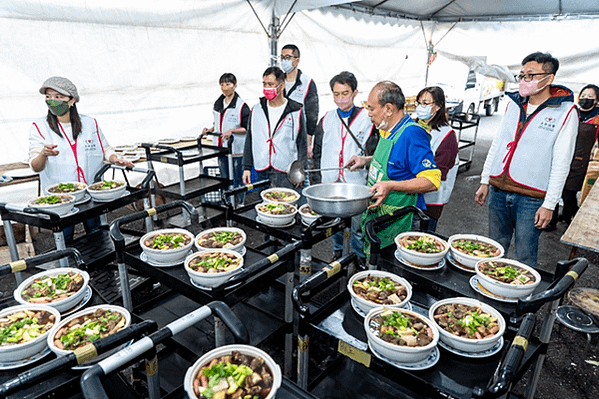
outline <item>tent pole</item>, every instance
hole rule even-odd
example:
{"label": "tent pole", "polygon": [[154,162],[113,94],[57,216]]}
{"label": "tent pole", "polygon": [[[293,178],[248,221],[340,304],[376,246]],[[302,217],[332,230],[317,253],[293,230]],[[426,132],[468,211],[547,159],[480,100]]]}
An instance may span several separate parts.
{"label": "tent pole", "polygon": [[270,56],[271,54],[270,66],[277,66],[278,44],[279,30],[280,26],[280,22],[279,18],[275,14],[273,9],[272,17],[272,21],[270,27],[269,42],[270,40]]}

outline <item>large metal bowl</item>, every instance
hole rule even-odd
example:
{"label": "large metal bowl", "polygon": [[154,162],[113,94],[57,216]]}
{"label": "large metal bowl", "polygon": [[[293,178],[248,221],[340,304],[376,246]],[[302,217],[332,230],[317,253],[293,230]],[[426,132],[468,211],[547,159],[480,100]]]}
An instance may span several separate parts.
{"label": "large metal bowl", "polygon": [[332,217],[349,217],[360,214],[368,207],[371,196],[369,187],[362,185],[343,183],[328,183],[324,184],[319,184],[307,187],[303,189],[302,194],[306,197],[311,209],[320,215]]}

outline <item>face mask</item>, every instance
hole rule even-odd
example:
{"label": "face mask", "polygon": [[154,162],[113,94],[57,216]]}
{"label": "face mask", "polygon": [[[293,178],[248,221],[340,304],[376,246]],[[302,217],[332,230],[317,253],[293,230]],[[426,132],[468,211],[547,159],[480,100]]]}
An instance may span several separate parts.
{"label": "face mask", "polygon": [[583,110],[588,110],[592,108],[593,108],[595,101],[594,99],[590,99],[586,98],[584,99],[580,99],[578,105],[579,103],[579,107]]}
{"label": "face mask", "polygon": [[350,108],[353,104],[353,100],[351,96],[349,97],[343,97],[335,98],[334,101],[340,110],[342,110]]}
{"label": "face mask", "polygon": [[519,83],[519,94],[523,97],[527,97],[535,94],[539,92],[544,89],[547,85],[544,86],[540,88],[537,88],[537,84],[543,80],[549,77],[549,75],[537,81],[526,82],[522,79]]}
{"label": "face mask", "polygon": [[281,69],[286,73],[287,73],[291,72],[294,68],[291,60],[282,60],[281,63]]}
{"label": "face mask", "polygon": [[266,99],[269,100],[274,100],[277,96],[276,87],[274,88],[265,88],[263,89],[263,93]]}
{"label": "face mask", "polygon": [[51,113],[56,116],[61,116],[66,114],[69,110],[69,105],[67,101],[57,100],[46,100],[46,103]]}
{"label": "face mask", "polygon": [[417,105],[416,110],[416,114],[418,119],[423,121],[427,121],[433,117],[434,113],[430,112],[432,111],[432,105],[425,106],[423,105]]}
{"label": "face mask", "polygon": [[388,127],[388,122],[383,120],[380,124],[376,126],[376,129],[386,131]]}

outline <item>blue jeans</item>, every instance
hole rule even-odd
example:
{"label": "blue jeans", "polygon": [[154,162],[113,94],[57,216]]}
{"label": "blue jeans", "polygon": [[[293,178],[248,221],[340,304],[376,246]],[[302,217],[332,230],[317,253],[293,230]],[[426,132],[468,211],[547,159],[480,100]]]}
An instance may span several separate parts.
{"label": "blue jeans", "polygon": [[504,248],[507,255],[512,237],[514,234],[515,248],[515,259],[529,266],[536,267],[537,263],[538,242],[541,230],[537,229],[534,225],[535,214],[543,202],[543,200],[511,192],[504,191],[491,186],[489,197],[489,237],[500,243]]}
{"label": "blue jeans", "polygon": [[[84,228],[86,233],[90,233],[96,231],[100,228],[101,224],[100,217],[93,217],[95,218],[88,219],[83,222]],[[63,232],[65,243],[70,243],[73,241],[74,231],[74,225],[63,228]]]}
{"label": "blue jeans", "polygon": [[[243,178],[243,162],[242,164],[243,156],[232,156],[233,162],[233,185],[236,189],[236,187],[244,186],[242,176]],[[224,178],[229,178],[228,169],[228,160],[225,156],[219,159],[219,164],[220,176]],[[245,198],[245,193],[241,193],[236,196],[237,203],[243,203]]]}
{"label": "blue jeans", "polygon": [[[364,249],[364,241],[363,234],[361,228],[361,214],[351,217],[351,251],[361,258],[365,258]],[[343,231],[337,233],[332,236],[333,248],[334,251],[341,251],[343,248]]]}

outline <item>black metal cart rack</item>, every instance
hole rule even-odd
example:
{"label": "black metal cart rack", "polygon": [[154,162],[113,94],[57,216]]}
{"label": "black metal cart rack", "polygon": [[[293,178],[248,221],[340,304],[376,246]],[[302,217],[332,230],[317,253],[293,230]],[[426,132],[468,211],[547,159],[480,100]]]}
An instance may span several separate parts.
{"label": "black metal cart rack", "polygon": [[[197,355],[192,353],[182,354],[183,359],[178,360],[179,368],[177,381],[169,381],[169,386],[175,386],[172,390],[166,392],[160,383],[158,366],[165,358],[173,355],[164,350],[156,354],[157,345],[166,341],[192,324],[215,313],[225,322],[233,334],[237,343],[247,343],[249,339],[248,332],[230,309],[223,302],[213,302],[177,320],[147,337],[133,344],[126,353],[118,353],[100,362],[95,366],[84,373],[81,379],[81,386],[85,399],[108,399],[116,396],[108,394],[102,381],[105,376],[145,357],[148,377],[149,397],[153,399],[162,397],[171,399],[188,397],[181,383],[186,370],[196,359]],[[276,398],[283,399],[317,399],[314,396],[302,390],[285,377],[283,375],[282,384],[277,393]],[[125,397],[119,393],[118,398]]]}
{"label": "black metal cart rack", "polygon": [[[95,177],[95,181],[99,181],[107,170],[112,168],[147,174],[142,183],[141,188],[129,187],[122,197],[106,202],[101,202],[91,199],[86,202],[77,204],[73,213],[61,217],[53,212],[33,209],[22,205],[0,204],[0,214],[4,223],[5,231],[12,231],[11,220],[30,225],[51,230],[54,235],[56,248],[60,250],[66,248],[62,230],[67,227],[97,216],[104,217],[103,223],[105,224],[105,215],[113,210],[120,208],[140,199],[145,199],[150,182],[154,175],[154,171],[138,168],[122,167],[114,165],[104,165]],[[114,255],[114,247],[109,239],[107,227],[75,239],[71,246],[79,250],[86,264],[91,267],[95,263],[100,262],[107,263]],[[13,247],[16,255],[16,244],[11,234],[7,239],[9,247]],[[61,261],[61,265],[66,266],[64,257]]]}
{"label": "black metal cart rack", "polygon": [[[254,203],[235,209],[227,200],[242,192],[270,185],[270,181],[261,181],[254,184],[226,191],[222,195],[222,200],[226,207],[226,218],[228,222],[233,221],[287,242],[301,242],[300,257],[296,261],[298,266],[300,282],[306,279],[312,272],[312,258],[311,247],[336,233],[351,228],[351,218],[334,218],[321,216],[309,226],[304,226],[298,213],[291,226],[279,227],[273,227],[258,220]],[[349,254],[349,230],[344,238],[344,254]],[[323,263],[316,261],[315,265]]]}
{"label": "black metal cart rack", "polygon": [[[227,189],[231,182],[227,179],[210,175],[204,172],[203,161],[214,158],[226,156],[229,157],[229,165],[232,165],[230,150],[227,148],[202,144],[199,137],[196,143],[186,146],[177,148],[169,145],[158,144],[142,143],[141,146],[145,148],[146,156],[149,169],[154,169],[153,161],[179,166],[179,183],[175,183],[162,187],[152,187],[152,206],[156,206],[154,194],[159,194],[169,198],[183,200],[187,200],[198,197],[204,194],[222,189]],[[192,179],[185,181],[184,166],[193,163],[198,163],[198,176]],[[184,214],[183,225],[189,225],[189,220],[187,214]],[[151,149],[157,149],[161,151],[153,153]]]}
{"label": "black metal cart rack", "polygon": [[[368,347],[363,324],[364,320],[348,303],[349,295],[347,291],[342,292],[329,301],[325,306],[318,308],[308,302],[317,291],[341,278],[351,260],[345,258],[316,274],[295,289],[293,294],[294,304],[300,314],[298,368],[298,384],[309,389],[315,395],[330,398],[360,397],[367,398],[393,397],[410,398],[494,398],[506,394],[515,382],[519,380],[535,361],[545,354],[548,345],[538,337],[531,337],[536,313],[543,304],[561,298],[587,266],[586,260],[580,259],[560,263],[558,267],[562,272],[572,267],[562,278],[551,283],[545,279],[537,294],[515,304],[509,304],[493,301],[483,297],[478,298],[472,290],[463,283],[471,276],[458,270],[447,267],[441,272],[414,272],[393,260],[393,253],[383,252],[378,264],[382,269],[391,271],[409,280],[413,286],[413,295],[410,301],[413,310],[427,316],[430,305],[442,298],[461,296],[469,296],[489,303],[502,313],[509,326],[504,334],[504,343],[501,351],[490,357],[474,359],[462,357],[444,350],[440,352],[440,361],[427,370],[404,370],[402,366],[377,356]],[[308,348],[310,348],[310,359],[320,367],[312,367],[308,376]]]}
{"label": "black metal cart rack", "polygon": [[[466,170],[469,170],[471,166],[474,150],[477,138],[477,134],[480,118],[479,114],[456,113],[450,117],[450,124],[456,133],[460,155],[459,167],[465,167]],[[465,130],[471,129],[474,128],[474,132],[470,132],[470,136],[467,138],[462,135]],[[468,155],[463,155],[466,149],[468,151]]]}
{"label": "black metal cart rack", "polygon": [[[110,233],[117,251],[117,260],[122,287],[127,287],[127,267],[131,266],[145,275],[154,278],[174,291],[198,303],[205,303],[215,300],[221,300],[232,306],[258,293],[272,285],[278,278],[283,277],[285,284],[284,292],[267,292],[276,297],[267,303],[254,306],[256,310],[269,319],[270,334],[283,329],[291,346],[291,324],[293,320],[291,294],[293,286],[293,257],[302,244],[298,241],[287,245],[270,255],[247,247],[244,257],[244,270],[216,288],[202,289],[192,283],[182,264],[171,267],[155,267],[141,260],[141,248],[125,252],[124,239],[120,231],[120,225],[178,207],[183,207],[189,212],[193,222],[197,217],[197,213],[191,204],[181,201],[175,201],[171,203],[117,219],[111,225]],[[225,343],[224,331],[220,322],[215,320],[215,333],[217,345]],[[129,299],[124,302],[126,308],[130,309],[134,306]],[[292,364],[289,358],[285,363]],[[126,299],[127,288],[124,289]]]}

